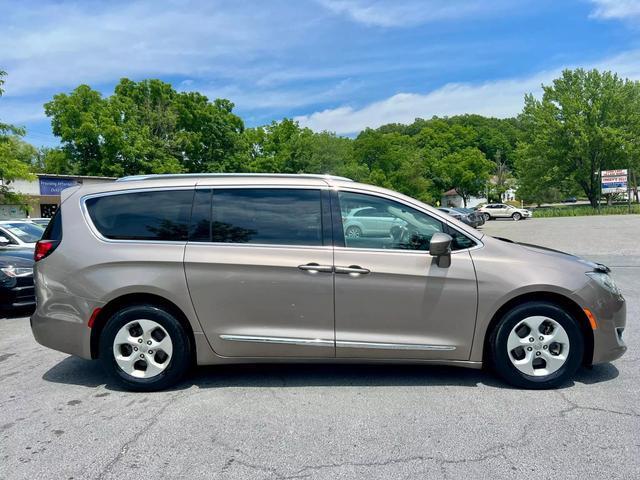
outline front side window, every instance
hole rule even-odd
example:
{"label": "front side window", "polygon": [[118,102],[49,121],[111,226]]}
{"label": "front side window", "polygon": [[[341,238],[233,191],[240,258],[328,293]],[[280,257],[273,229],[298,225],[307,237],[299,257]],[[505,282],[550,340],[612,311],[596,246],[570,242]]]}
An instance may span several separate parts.
{"label": "front side window", "polygon": [[86,206],[90,217],[97,230],[106,238],[120,240],[173,241],[186,241],[194,191],[190,190],[168,190],[164,191],[149,191],[126,193],[95,197],[86,200]]}
{"label": "front side window", "polygon": [[[442,222],[419,211],[398,202],[370,195],[346,192],[339,192],[339,199],[342,212],[342,221],[345,239],[345,246],[352,248],[399,249],[408,250],[428,250],[431,238],[436,232],[443,232],[444,226]],[[348,215],[355,210],[377,212],[375,216],[362,217],[355,215]]]}
{"label": "front side window", "polygon": [[314,246],[323,246],[321,197],[320,190],[306,189],[242,188],[236,189],[214,189],[212,200],[211,233],[212,242]]}
{"label": "front side window", "polygon": [[[351,248],[363,248],[429,251],[431,237],[438,232],[443,232],[452,236],[452,250],[459,250],[473,247],[477,244],[470,238],[429,215],[395,201],[371,195],[346,192],[339,192],[339,199],[342,216],[342,225],[344,233],[345,246]],[[377,212],[376,216],[365,217],[358,215],[349,215],[355,211],[362,212],[366,211]]]}

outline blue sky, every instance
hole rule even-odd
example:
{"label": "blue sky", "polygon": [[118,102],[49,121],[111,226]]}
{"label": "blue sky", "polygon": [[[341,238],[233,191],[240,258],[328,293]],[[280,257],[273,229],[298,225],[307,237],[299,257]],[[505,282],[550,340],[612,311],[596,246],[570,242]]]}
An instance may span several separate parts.
{"label": "blue sky", "polygon": [[351,135],[368,126],[375,127],[388,122],[411,122],[414,118],[471,113],[503,117],[519,113],[525,92],[539,94],[541,83],[547,84],[564,68],[577,67],[611,69],[626,77],[640,79],[640,0],[377,0],[147,1],[46,1],[20,2],[0,0],[0,68],[8,72],[5,95],[0,100],[0,120],[26,126],[28,140],[37,145],[56,145],[42,106],[58,92],[68,92],[83,82],[108,95],[121,77],[134,79],[159,78],[172,83],[178,90],[199,90],[211,98],[228,98],[249,127],[291,116],[310,128]]}

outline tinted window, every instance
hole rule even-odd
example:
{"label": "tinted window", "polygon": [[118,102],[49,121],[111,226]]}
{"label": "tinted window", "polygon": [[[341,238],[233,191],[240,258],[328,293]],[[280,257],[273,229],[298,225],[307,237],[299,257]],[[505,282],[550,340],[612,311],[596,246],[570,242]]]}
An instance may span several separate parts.
{"label": "tinted window", "polygon": [[207,190],[198,189],[195,193],[189,232],[189,241],[204,242],[211,242],[211,206],[212,190],[207,189]]}
{"label": "tinted window", "polygon": [[105,237],[111,239],[137,240],[176,241],[187,241],[188,226],[194,192],[190,190],[152,191],[119,194],[92,198],[85,201],[90,216],[97,230]]}
{"label": "tinted window", "polygon": [[42,239],[46,240],[50,240],[59,241],[62,239],[62,217],[61,209],[57,208],[52,218],[48,224],[43,234]]}
{"label": "tinted window", "polygon": [[463,234],[428,215],[398,202],[370,195],[340,192],[339,197],[341,206],[348,205],[352,208],[369,208],[385,212],[386,216],[367,222],[361,222],[355,217],[343,217],[342,221],[346,247],[360,248],[419,250],[429,250],[430,240],[434,233],[441,232],[447,233],[453,237],[452,250],[458,250],[473,247],[475,242]]}
{"label": "tinted window", "polygon": [[296,245],[322,245],[322,218],[320,190],[302,189],[213,189],[212,240],[216,242]]}
{"label": "tinted window", "polygon": [[366,208],[371,211],[384,212],[383,216],[372,217],[370,221],[359,221],[357,217],[343,217],[343,228],[346,246],[354,248],[404,249],[413,250],[428,250],[431,238],[434,233],[444,231],[442,222],[419,211],[397,202],[375,196],[344,192],[339,192],[340,205],[349,206],[349,208]]}

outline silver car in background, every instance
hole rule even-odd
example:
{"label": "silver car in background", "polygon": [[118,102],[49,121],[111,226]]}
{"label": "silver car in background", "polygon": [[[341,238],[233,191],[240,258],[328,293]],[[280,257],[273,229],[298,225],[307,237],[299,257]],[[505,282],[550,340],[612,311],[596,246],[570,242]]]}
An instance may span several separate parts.
{"label": "silver car in background", "polygon": [[[132,390],[158,390],[178,382],[192,365],[270,362],[396,362],[455,365],[472,368],[491,366],[505,381],[523,388],[550,388],[566,383],[580,366],[616,360],[627,350],[623,338],[627,307],[606,267],[558,251],[492,238],[417,200],[389,190],[330,176],[298,175],[219,174],[133,177],[108,184],[73,187],[63,191],[61,206],[35,249],[36,310],[31,319],[32,332],[40,344],[88,359],[98,359],[113,378]],[[384,228],[378,224],[365,235],[348,235],[352,217],[372,218],[356,212],[376,212],[376,218],[385,218]]]}
{"label": "silver car in background", "polygon": [[15,248],[35,248],[36,243],[43,235],[45,228],[29,221],[19,220],[6,220],[0,222],[0,247]]}

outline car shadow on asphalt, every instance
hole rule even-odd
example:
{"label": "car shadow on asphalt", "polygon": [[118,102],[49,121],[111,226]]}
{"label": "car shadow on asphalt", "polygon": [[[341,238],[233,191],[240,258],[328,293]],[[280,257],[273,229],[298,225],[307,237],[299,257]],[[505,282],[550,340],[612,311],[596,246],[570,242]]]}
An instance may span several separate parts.
{"label": "car shadow on asphalt", "polygon": [[[324,387],[328,386],[341,387],[438,386],[476,387],[482,385],[491,387],[509,389],[514,388],[501,381],[490,371],[443,366],[398,364],[394,365],[326,364],[251,364],[249,365],[224,365],[197,367],[178,385],[170,390],[183,390],[194,386],[201,389],[242,387],[247,388]],[[67,357],[43,374],[44,381],[63,384],[71,384],[93,388],[104,385],[106,389],[120,391],[124,389],[111,381],[97,362],[73,357]],[[588,368],[581,368],[571,381],[560,388],[572,387],[575,383],[596,384],[615,379],[620,373],[613,364],[603,364]]]}

